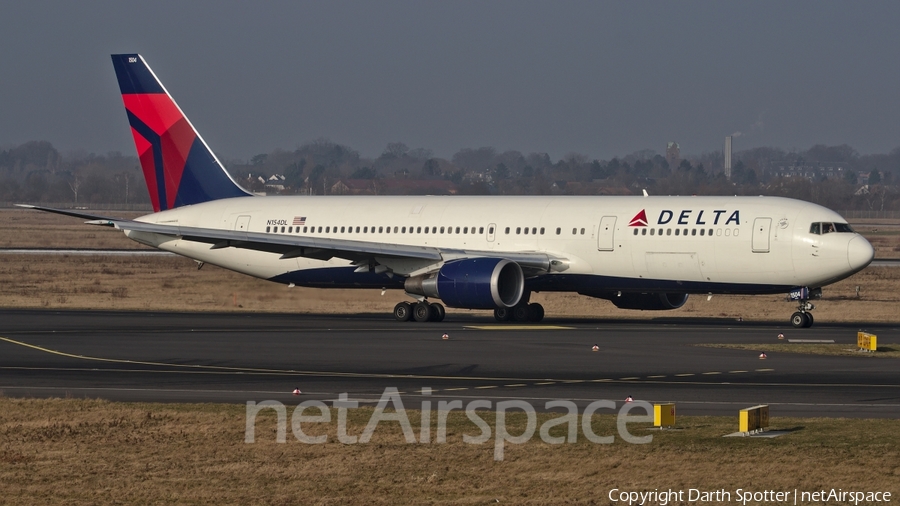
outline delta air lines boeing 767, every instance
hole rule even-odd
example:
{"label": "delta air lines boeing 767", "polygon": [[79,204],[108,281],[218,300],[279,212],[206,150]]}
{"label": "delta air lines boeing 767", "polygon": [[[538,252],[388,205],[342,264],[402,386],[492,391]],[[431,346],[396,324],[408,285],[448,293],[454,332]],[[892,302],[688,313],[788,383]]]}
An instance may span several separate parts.
{"label": "delta air lines boeing 767", "polygon": [[26,207],[84,218],[91,224],[114,227],[140,243],[245,274],[285,284],[324,288],[402,288],[412,300],[397,303],[393,315],[398,321],[441,321],[447,307],[493,310],[497,320],[541,321],[545,310],[529,300],[533,292],[566,291],[609,300],[620,309],[667,310],[680,308],[691,294],[786,294],[798,304],[790,319],[794,327],[809,327],[813,323],[811,299],[821,295],[821,287],[848,277],[866,267],[874,258],[874,248],[837,213],[812,203],[777,197],[675,196],[254,196],[235,182],[139,54],[112,55],[112,59],[131,130],[155,212],[131,221],[35,206]]}

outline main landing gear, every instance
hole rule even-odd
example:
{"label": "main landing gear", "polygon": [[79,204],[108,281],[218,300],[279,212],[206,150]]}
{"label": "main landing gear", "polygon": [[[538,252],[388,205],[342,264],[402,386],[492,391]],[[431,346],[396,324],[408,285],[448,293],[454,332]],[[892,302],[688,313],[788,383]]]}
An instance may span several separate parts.
{"label": "main landing gear", "polygon": [[417,303],[401,302],[394,307],[393,314],[396,320],[401,321],[408,321],[413,320],[417,322],[429,322],[427,321],[439,322],[443,320],[446,314],[444,306],[438,303],[430,303],[424,300]]}
{"label": "main landing gear", "polygon": [[[430,303],[426,301],[421,301],[416,303],[400,302],[394,307],[393,314],[397,321],[436,322],[442,321],[446,314],[444,306],[439,303]],[[502,308],[494,310],[494,316],[497,321],[506,322],[510,321],[523,322],[540,322],[544,316],[544,308],[538,303],[522,303],[512,308]]]}
{"label": "main landing gear", "polygon": [[494,310],[494,316],[497,321],[506,322],[506,321],[529,322],[540,322],[544,316],[544,310],[543,306],[537,303],[525,303],[509,308],[499,308]]}

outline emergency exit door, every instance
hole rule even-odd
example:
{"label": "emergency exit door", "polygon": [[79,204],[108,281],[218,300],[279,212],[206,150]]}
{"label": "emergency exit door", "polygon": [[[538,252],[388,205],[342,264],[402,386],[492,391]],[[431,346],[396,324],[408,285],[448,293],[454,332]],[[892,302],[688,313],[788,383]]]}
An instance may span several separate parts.
{"label": "emergency exit door", "polygon": [[601,220],[598,232],[598,251],[614,251],[614,237],[616,218],[615,216],[604,216]]}
{"label": "emergency exit door", "polygon": [[249,231],[249,223],[251,217],[248,215],[240,215],[235,222],[235,226],[234,231],[245,232]]}
{"label": "emergency exit door", "polygon": [[770,235],[772,218],[755,218],[752,237],[752,251],[755,253],[768,253],[770,250]]}

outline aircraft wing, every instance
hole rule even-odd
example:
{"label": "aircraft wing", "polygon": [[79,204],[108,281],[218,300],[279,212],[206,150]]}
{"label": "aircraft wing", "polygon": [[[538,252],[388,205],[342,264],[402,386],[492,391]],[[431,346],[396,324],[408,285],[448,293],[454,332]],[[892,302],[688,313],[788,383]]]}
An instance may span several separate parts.
{"label": "aircraft wing", "polygon": [[561,260],[542,252],[497,252],[371,242],[355,240],[227,230],[184,226],[173,224],[149,223],[31,205],[16,205],[21,207],[87,219],[87,224],[114,227],[121,230],[167,235],[189,241],[211,244],[211,249],[232,248],[255,250],[281,254],[283,258],[303,257],[324,260],[341,258],[360,263],[386,257],[438,262],[456,259],[479,257],[501,257],[517,263],[532,276],[557,269],[553,266],[562,266]]}

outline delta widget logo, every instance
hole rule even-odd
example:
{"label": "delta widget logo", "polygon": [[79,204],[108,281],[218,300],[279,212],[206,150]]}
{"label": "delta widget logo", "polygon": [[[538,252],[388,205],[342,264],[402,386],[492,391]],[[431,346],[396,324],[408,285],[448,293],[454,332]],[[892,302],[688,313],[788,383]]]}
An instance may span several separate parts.
{"label": "delta widget logo", "polygon": [[644,227],[648,226],[648,222],[645,210],[643,209],[632,218],[629,224],[629,227]]}

